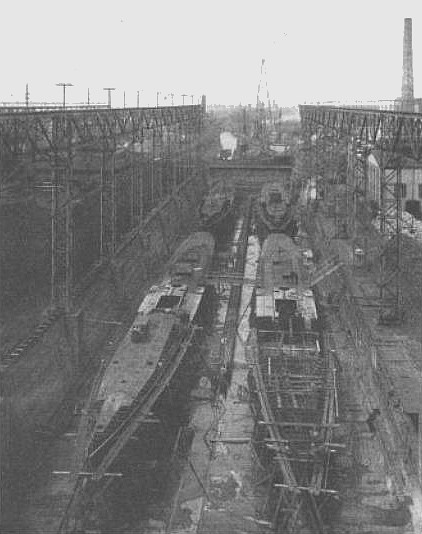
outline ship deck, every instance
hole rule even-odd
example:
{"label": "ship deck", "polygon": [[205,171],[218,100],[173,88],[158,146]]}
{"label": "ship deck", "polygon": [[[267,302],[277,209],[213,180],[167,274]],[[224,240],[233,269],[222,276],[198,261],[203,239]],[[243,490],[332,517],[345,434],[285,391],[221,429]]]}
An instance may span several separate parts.
{"label": "ship deck", "polygon": [[136,342],[132,341],[132,333],[130,329],[119,345],[104,375],[97,397],[96,405],[100,407],[96,425],[97,432],[105,429],[120,408],[130,406],[138,396],[160,363],[171,357],[177,350],[177,345],[183,337],[187,324],[183,325],[179,312],[186,312],[190,323],[195,317],[204,295],[203,278],[211,261],[214,247],[214,239],[209,233],[199,232],[191,235],[181,244],[169,261],[169,272],[161,284],[151,287],[138,309],[134,325],[139,321],[147,323],[148,334],[144,341]]}
{"label": "ship deck", "polygon": [[[257,286],[271,292],[275,287],[297,285],[305,278],[305,270],[302,264],[302,255],[299,249],[292,241],[290,237],[280,233],[275,233],[268,236],[263,245],[262,252],[258,267],[257,276]],[[297,278],[297,283],[292,283],[291,276],[294,272]]]}
{"label": "ship deck", "polygon": [[102,382],[97,398],[99,402],[103,402],[97,421],[97,430],[106,425],[121,406],[128,406],[134,401],[141,390],[153,374],[160,360],[165,360],[168,355],[165,349],[168,343],[171,332],[178,320],[174,314],[157,313],[149,315],[149,334],[150,338],[147,343],[134,343],[131,339],[130,330],[126,335],[118,347],[108,367]]}

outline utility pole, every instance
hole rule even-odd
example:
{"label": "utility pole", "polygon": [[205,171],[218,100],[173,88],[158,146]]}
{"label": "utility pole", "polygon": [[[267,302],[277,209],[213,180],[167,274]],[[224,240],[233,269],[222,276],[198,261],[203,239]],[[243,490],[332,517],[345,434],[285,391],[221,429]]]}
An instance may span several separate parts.
{"label": "utility pole", "polygon": [[108,107],[111,108],[111,91],[113,91],[116,89],[113,87],[106,87],[102,89],[105,90],[108,92]]}
{"label": "utility pole", "polygon": [[26,84],[25,99],[25,103],[27,108],[29,105],[29,93],[28,84]]}
{"label": "utility pole", "polygon": [[137,108],[139,108],[139,95],[140,91],[138,89],[137,94]]}
{"label": "utility pole", "polygon": [[90,104],[90,91],[88,87],[87,96],[87,103],[89,107]]}
{"label": "utility pole", "polygon": [[194,95],[190,95],[191,97],[191,102],[193,106],[193,101]]}
{"label": "utility pole", "polygon": [[162,92],[158,91],[156,93],[156,107],[159,107],[159,96],[161,93]]}
{"label": "utility pole", "polygon": [[71,83],[67,83],[59,82],[61,83],[57,83],[56,86],[60,86],[63,87],[63,108],[65,108],[66,102],[66,87],[70,87],[74,85]]}
{"label": "utility pole", "polygon": [[185,103],[185,97],[188,96],[187,94],[183,94],[181,95],[183,99],[182,104],[183,106]]}

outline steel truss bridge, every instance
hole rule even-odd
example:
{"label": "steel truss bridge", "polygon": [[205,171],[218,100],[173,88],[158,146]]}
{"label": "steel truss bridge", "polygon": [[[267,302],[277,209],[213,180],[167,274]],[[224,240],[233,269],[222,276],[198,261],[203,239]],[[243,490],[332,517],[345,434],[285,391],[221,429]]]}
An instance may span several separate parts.
{"label": "steel truss bridge", "polygon": [[70,309],[79,271],[87,271],[93,265],[74,266],[78,241],[78,216],[81,200],[87,202],[95,196],[93,212],[98,214],[100,229],[94,237],[97,256],[92,259],[92,264],[101,264],[110,260],[129,233],[139,228],[148,213],[168,197],[195,173],[200,164],[198,144],[203,122],[203,107],[198,105],[152,108],[132,108],[116,109],[100,106],[49,108],[33,108],[28,107],[0,108],[0,198],[5,203],[11,190],[18,196],[23,195],[19,181],[25,175],[33,194],[44,197],[51,207],[51,303],[53,308]]}
{"label": "steel truss bridge", "polygon": [[[320,188],[326,188],[327,184],[343,184],[343,191],[341,200],[344,209],[335,213],[337,226],[343,230],[346,236],[356,238],[357,220],[368,220],[369,210],[368,183],[368,157],[370,153],[376,153],[380,172],[379,182],[380,190],[378,206],[379,220],[379,230],[384,238],[380,253],[380,321],[400,320],[403,312],[400,285],[401,257],[401,237],[403,226],[401,194],[402,173],[405,157],[417,161],[422,161],[422,114],[366,108],[302,105],[300,109],[301,122],[307,160],[305,164],[305,175],[319,174]],[[336,156],[342,149],[347,155],[347,172],[342,181],[338,173]]]}

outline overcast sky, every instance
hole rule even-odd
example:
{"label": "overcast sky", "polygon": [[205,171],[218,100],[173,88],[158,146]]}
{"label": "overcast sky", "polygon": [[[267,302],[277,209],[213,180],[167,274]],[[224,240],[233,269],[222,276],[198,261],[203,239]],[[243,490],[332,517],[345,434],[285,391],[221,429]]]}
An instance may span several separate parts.
{"label": "overcast sky", "polygon": [[126,106],[135,105],[138,89],[141,105],[155,105],[158,90],[160,106],[171,102],[170,93],[174,93],[174,104],[182,104],[181,93],[193,94],[195,104],[203,93],[209,103],[239,104],[255,103],[262,57],[266,59],[268,87],[271,99],[284,106],[313,101],[394,99],[401,92],[403,21],[406,16],[413,18],[413,43],[415,96],[422,96],[422,0],[288,0],[238,0],[157,0],[119,1],[75,0],[69,1],[23,0],[2,5],[0,41],[2,51],[0,101],[23,101],[27,82],[31,101],[61,101],[62,89],[54,85],[59,82],[71,82],[75,86],[67,90],[67,102],[86,102],[89,87],[92,101],[106,101],[105,86],[117,87],[113,97],[113,106],[123,106],[123,91],[126,91]]}

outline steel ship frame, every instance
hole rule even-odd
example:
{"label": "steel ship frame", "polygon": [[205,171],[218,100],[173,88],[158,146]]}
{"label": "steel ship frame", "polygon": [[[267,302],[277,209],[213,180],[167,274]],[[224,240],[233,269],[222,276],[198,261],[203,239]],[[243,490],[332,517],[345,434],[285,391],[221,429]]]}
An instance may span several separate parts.
{"label": "steel ship frame", "polygon": [[327,487],[330,459],[337,445],[332,442],[336,414],[338,414],[335,365],[330,352],[325,350],[323,334],[313,292],[310,287],[305,265],[304,255],[288,236],[281,234],[271,234],[264,243],[258,267],[255,294],[252,304],[250,345],[251,365],[250,380],[252,408],[257,418],[256,433],[256,445],[258,454],[270,472],[269,504],[272,526],[276,532],[301,533],[311,532],[325,533],[322,509],[328,497],[337,493]]}

